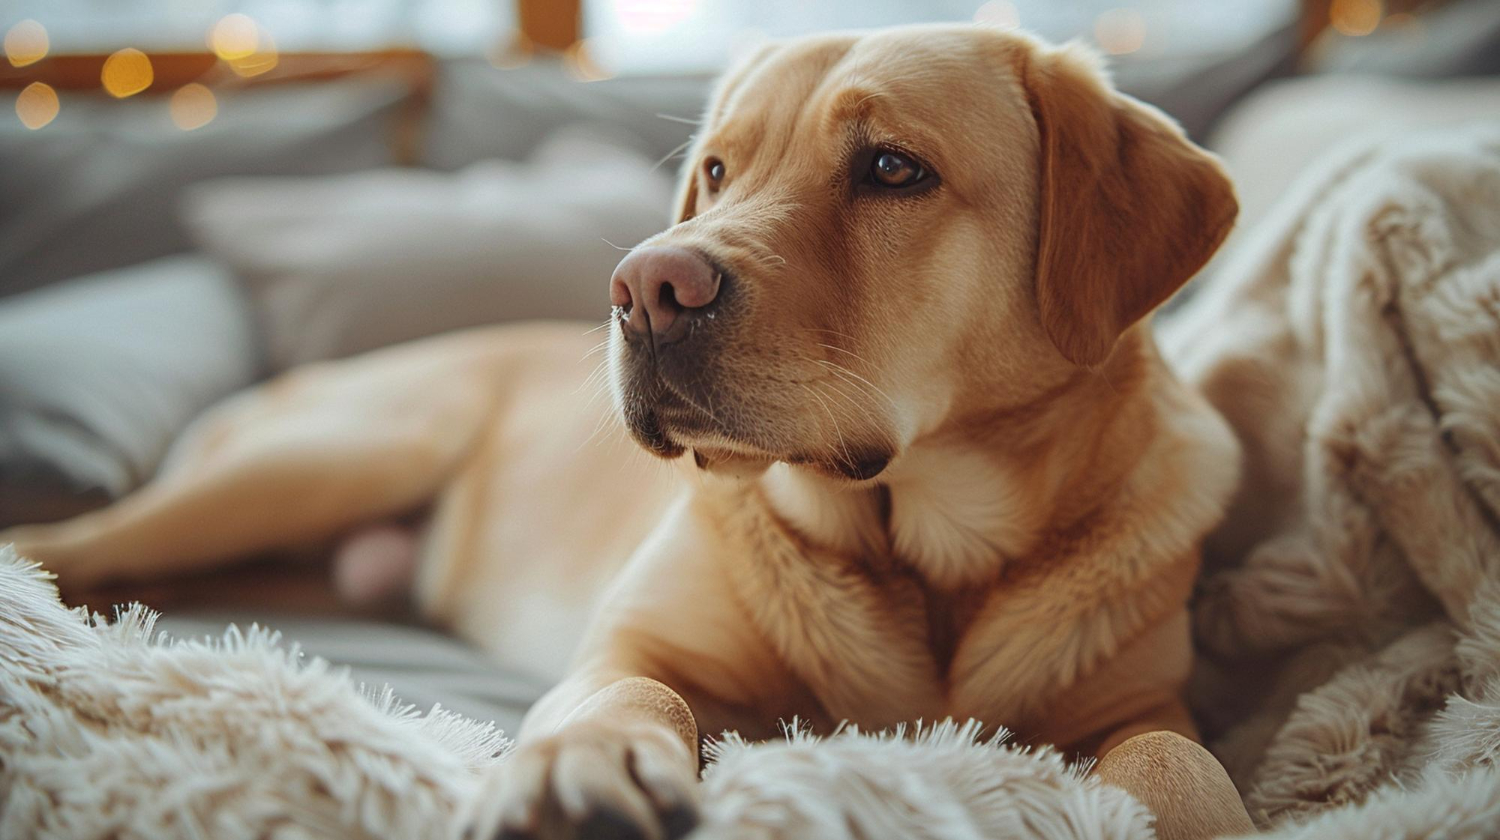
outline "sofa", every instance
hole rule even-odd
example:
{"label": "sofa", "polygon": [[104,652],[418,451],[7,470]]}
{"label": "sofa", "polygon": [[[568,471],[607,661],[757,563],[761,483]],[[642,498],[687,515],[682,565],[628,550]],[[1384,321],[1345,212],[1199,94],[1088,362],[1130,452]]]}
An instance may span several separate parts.
{"label": "sofa", "polygon": [[[623,249],[667,224],[675,157],[708,93],[707,77],[624,78],[582,85],[544,59],[503,71],[477,59],[441,63],[424,126],[418,167],[396,167],[389,138],[412,91],[380,75],[265,91],[250,89],[223,100],[218,120],[192,133],[162,122],[159,101],[81,103],[45,132],[29,133],[9,122],[0,132],[0,357],[0,525],[60,519],[105,504],[149,480],[174,436],[197,414],[227,395],[289,368],[472,325],[542,317],[599,321],[605,314],[604,282]],[[1499,13],[1490,3],[1456,3],[1426,25],[1425,45],[1404,43],[1399,33],[1331,44],[1301,59],[1288,29],[1242,53],[1183,68],[1121,68],[1120,85],[1178,116],[1195,137],[1220,153],[1240,186],[1242,231],[1254,224],[1304,165],[1351,134],[1453,122],[1500,112]],[[310,615],[239,608],[208,598],[172,611],[162,628],[185,636],[215,632],[227,621],[273,623],[309,652],[352,667],[372,686],[387,683],[420,708],[436,703],[511,729],[546,685],[531,675],[503,672],[476,653],[406,615]],[[1193,285],[1212,282],[1213,264]]]}

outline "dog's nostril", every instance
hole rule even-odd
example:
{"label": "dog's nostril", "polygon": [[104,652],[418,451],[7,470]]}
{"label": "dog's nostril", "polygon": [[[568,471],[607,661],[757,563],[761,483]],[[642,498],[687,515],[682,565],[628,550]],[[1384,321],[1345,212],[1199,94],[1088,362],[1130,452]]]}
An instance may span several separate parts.
{"label": "dog's nostril", "polygon": [[659,305],[664,309],[674,311],[679,311],[685,308],[680,303],[677,299],[675,287],[670,283],[664,282],[661,286],[658,299]]}

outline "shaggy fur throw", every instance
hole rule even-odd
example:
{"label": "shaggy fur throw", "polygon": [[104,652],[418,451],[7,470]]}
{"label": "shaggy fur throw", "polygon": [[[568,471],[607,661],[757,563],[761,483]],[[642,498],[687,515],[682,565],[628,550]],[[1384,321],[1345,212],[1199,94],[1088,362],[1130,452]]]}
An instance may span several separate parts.
{"label": "shaggy fur throw", "polygon": [[[1164,326],[1163,349],[1185,377],[1201,387],[1233,423],[1248,452],[1243,486],[1225,523],[1206,545],[1204,584],[1194,607],[1200,659],[1192,695],[1212,747],[1237,781],[1255,820],[1275,838],[1489,838],[1500,836],[1500,434],[1500,127],[1348,150],[1309,178],[1209,288]],[[274,633],[232,630],[218,642],[152,639],[152,613],[135,606],[111,621],[63,608],[43,573],[0,548],[0,838],[458,838],[488,791],[509,745],[499,732],[435,708],[424,716],[278,644]],[[702,838],[1009,838],[1145,840],[1154,834],[1142,805],[1050,753],[977,740],[975,727],[947,724],[876,736],[850,731],[822,740],[795,732],[784,742],[748,745],[730,735],[713,745],[703,787]]]}
{"label": "shaggy fur throw", "polygon": [[1383,139],[1346,148],[1312,172],[1202,293],[1160,329],[1164,352],[1186,379],[1200,387],[1232,423],[1246,450],[1245,478],[1226,521],[1205,546],[1205,575],[1194,608],[1200,661],[1192,699],[1212,749],[1231,772],[1259,826],[1279,827],[1322,818],[1288,837],[1500,837],[1500,782],[1492,768],[1500,752],[1500,257],[1500,124],[1432,136]]}
{"label": "shaggy fur throw", "polygon": [[[511,744],[497,730],[436,708],[421,716],[386,692],[370,693],[325,663],[279,646],[274,632],[229,630],[219,641],[152,638],[153,612],[137,605],[123,611],[112,621],[62,606],[44,572],[22,560],[0,547],[0,838],[47,840],[187,840],[191,838],[371,838],[456,840],[462,836]],[[1031,751],[977,738],[977,727],[948,723],[875,737],[850,730],[824,740],[794,730],[785,742],[751,746],[730,735],[712,746],[703,789],[704,821],[694,837],[846,839],[901,836],[953,840],[1035,836],[1057,840],[1144,840],[1151,836],[1149,812],[1123,791],[1102,784],[1051,750]]]}

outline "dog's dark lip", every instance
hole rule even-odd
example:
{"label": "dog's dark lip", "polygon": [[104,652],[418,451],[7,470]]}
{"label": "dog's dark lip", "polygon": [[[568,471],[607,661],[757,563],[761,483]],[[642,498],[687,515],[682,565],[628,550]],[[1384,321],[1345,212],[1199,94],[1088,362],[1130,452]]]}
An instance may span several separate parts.
{"label": "dog's dark lip", "polygon": [[840,478],[853,482],[861,482],[873,480],[886,470],[894,456],[890,454],[873,452],[859,456],[831,457],[824,455],[799,454],[781,458],[788,464],[805,467],[835,478]]}
{"label": "dog's dark lip", "polygon": [[672,440],[663,426],[658,412],[652,411],[638,417],[635,421],[629,424],[632,432],[639,442],[652,453],[669,460],[679,457],[686,451],[685,447]]}

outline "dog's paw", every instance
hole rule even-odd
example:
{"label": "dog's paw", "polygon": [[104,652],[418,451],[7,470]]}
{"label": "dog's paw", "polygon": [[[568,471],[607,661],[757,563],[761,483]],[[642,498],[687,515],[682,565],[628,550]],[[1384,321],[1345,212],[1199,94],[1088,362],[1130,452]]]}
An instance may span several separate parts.
{"label": "dog's paw", "polygon": [[555,735],[518,747],[491,780],[472,836],[502,840],[675,840],[688,834],[697,824],[697,762],[679,736],[666,727],[648,724],[608,724],[597,720],[568,725]]}

